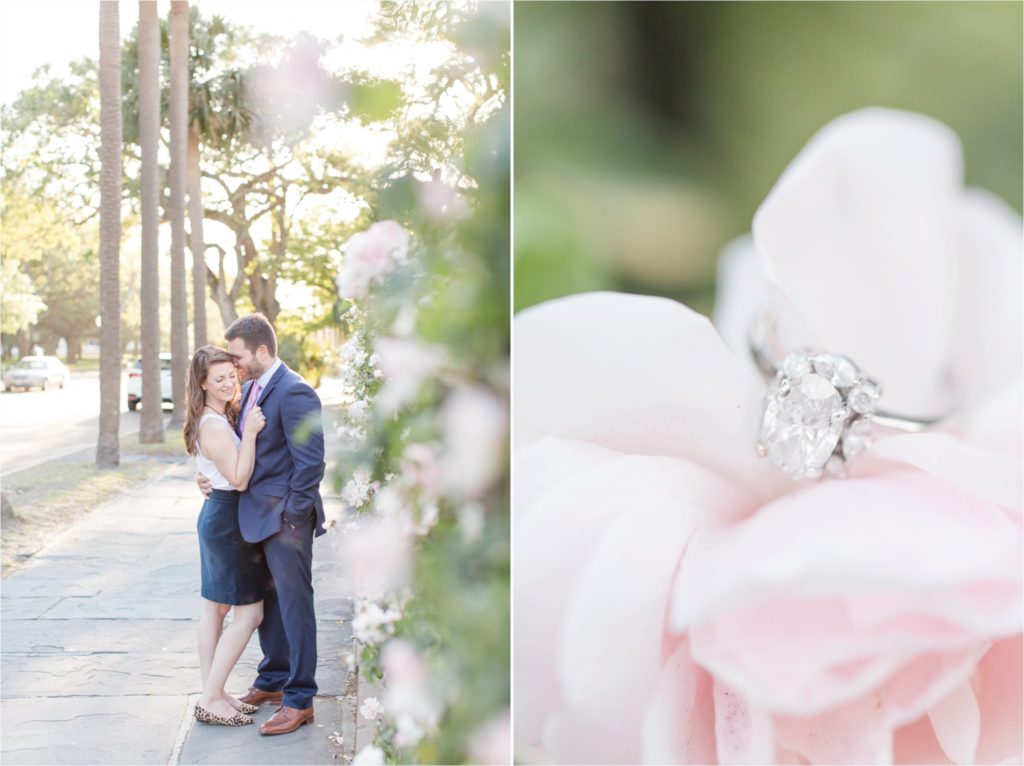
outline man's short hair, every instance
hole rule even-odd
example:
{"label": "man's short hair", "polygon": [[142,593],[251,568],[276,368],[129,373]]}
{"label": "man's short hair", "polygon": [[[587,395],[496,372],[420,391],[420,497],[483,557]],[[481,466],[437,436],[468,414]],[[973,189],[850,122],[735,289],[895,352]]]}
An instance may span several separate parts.
{"label": "man's short hair", "polygon": [[230,341],[240,337],[249,351],[254,354],[260,345],[265,345],[271,356],[276,356],[277,346],[276,334],[269,320],[263,315],[259,313],[253,313],[238,318],[225,330],[225,339]]}

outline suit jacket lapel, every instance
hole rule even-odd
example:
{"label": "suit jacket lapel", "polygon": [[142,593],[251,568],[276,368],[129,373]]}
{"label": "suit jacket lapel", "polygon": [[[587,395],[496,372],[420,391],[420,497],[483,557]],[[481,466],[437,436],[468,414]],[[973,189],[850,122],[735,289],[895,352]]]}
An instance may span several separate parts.
{"label": "suit jacket lapel", "polygon": [[256,404],[261,405],[268,394],[284,376],[288,369],[283,361],[268,383],[260,392],[259,398]]}

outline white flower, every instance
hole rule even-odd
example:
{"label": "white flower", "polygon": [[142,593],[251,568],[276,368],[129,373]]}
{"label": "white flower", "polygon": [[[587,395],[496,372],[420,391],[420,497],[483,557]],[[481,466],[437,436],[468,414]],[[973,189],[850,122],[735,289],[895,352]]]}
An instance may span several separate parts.
{"label": "white flower", "polygon": [[441,414],[445,448],[445,478],[448,488],[461,495],[472,498],[477,497],[487,490],[502,471],[508,425],[506,404],[490,391],[480,386],[462,386],[452,393],[444,403]]}
{"label": "white flower", "polygon": [[396,731],[394,740],[397,747],[410,747],[416,745],[422,738],[425,732],[422,726],[412,717],[408,715],[401,715],[396,720]]}
{"label": "white flower", "polygon": [[359,424],[365,423],[367,419],[368,409],[368,404],[365,400],[361,399],[351,403],[347,408],[347,415],[352,422]]}
{"label": "white flower", "polygon": [[406,260],[410,235],[395,221],[383,221],[371,225],[366,231],[355,234],[346,242],[344,259],[341,273],[337,279],[338,292],[344,299],[358,301],[365,297],[372,280],[380,281],[383,276],[392,270],[395,264]]}
{"label": "white flower", "polygon": [[394,623],[401,619],[401,610],[394,605],[385,610],[377,602],[362,598],[357,600],[355,607],[355,615],[352,622],[353,637],[361,643],[366,645],[379,643],[394,632]]}
{"label": "white flower", "polygon": [[361,467],[354,471],[351,479],[344,485],[341,495],[343,501],[348,505],[354,508],[360,508],[369,498],[371,493],[379,489],[379,482],[371,481],[371,474],[369,468]]}
{"label": "white flower", "polygon": [[367,359],[367,350],[363,347],[361,334],[356,333],[342,346],[341,352],[343,360],[349,365],[359,367],[366,363]]}
{"label": "white flower", "polygon": [[379,700],[375,697],[370,697],[365,699],[363,703],[360,707],[360,712],[363,717],[368,720],[376,720],[378,716],[382,713],[384,709]]}
{"label": "white flower", "polygon": [[352,761],[352,766],[384,766],[385,762],[385,758],[383,750],[373,745],[367,745],[360,750],[355,756]]}

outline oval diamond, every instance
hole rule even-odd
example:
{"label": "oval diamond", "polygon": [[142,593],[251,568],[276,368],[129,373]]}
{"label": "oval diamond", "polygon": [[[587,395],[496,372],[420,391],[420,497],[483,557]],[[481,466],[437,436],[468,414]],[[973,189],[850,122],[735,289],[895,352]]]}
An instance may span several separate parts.
{"label": "oval diamond", "polygon": [[818,474],[837,446],[843,427],[842,418],[836,422],[832,415],[842,407],[842,398],[828,378],[816,373],[810,373],[790,380],[789,391],[783,395],[779,390],[770,395],[762,420],[761,441],[772,464],[795,479]]}

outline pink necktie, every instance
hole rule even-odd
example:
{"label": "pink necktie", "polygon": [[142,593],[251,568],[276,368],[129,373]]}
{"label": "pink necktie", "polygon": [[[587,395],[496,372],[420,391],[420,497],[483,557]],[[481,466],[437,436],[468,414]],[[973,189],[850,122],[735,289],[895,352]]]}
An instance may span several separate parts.
{"label": "pink necktie", "polygon": [[258,400],[260,389],[258,381],[253,383],[253,386],[245,408],[242,415],[239,427],[239,434],[244,434],[245,421],[249,412]]}

